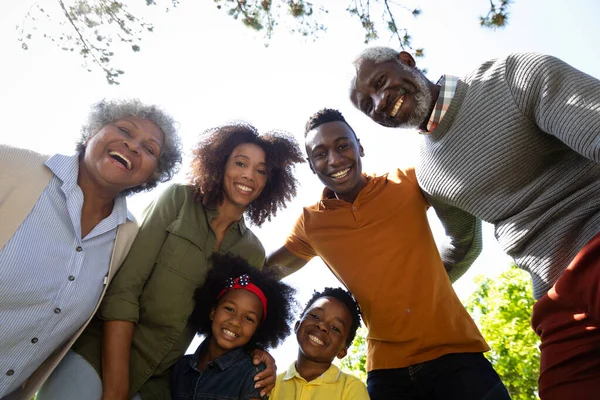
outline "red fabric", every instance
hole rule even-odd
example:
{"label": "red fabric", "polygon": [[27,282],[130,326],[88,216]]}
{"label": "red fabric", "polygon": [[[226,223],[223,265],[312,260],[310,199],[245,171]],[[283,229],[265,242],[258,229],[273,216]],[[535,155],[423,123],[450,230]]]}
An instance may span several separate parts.
{"label": "red fabric", "polygon": [[550,291],[533,306],[532,326],[541,339],[541,362],[539,384],[539,392],[541,400],[595,400],[599,398],[600,388],[600,232],[580,251]]}

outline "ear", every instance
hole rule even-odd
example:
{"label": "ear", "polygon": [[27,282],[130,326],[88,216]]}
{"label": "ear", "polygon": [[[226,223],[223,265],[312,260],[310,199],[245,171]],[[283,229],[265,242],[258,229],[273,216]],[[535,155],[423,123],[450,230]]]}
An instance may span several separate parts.
{"label": "ear", "polygon": [[404,64],[412,68],[416,67],[416,63],[412,55],[407,52],[403,51],[401,51],[398,56],[398,60]]}
{"label": "ear", "polygon": [[294,326],[294,333],[297,333],[300,323],[300,321],[296,321],[295,325]]}
{"label": "ear", "polygon": [[210,312],[209,317],[210,321],[213,321],[214,320],[215,312],[215,308],[213,307]]}
{"label": "ear", "polygon": [[349,350],[345,347],[338,352],[336,357],[339,359],[340,359],[344,358],[347,354],[347,350]]}
{"label": "ear", "polygon": [[359,150],[359,155],[362,157],[364,157],[365,153],[364,155],[364,149],[360,142],[360,139],[357,139]]}

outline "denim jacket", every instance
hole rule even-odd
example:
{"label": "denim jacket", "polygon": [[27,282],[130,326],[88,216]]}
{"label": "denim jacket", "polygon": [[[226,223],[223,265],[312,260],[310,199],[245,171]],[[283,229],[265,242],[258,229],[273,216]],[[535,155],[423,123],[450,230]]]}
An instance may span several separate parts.
{"label": "denim jacket", "polygon": [[208,363],[202,372],[197,367],[197,359],[208,346],[208,337],[198,348],[195,354],[182,357],[175,365],[173,371],[172,400],[228,400],[237,399],[241,400],[260,399],[260,390],[254,388],[254,376],[265,369],[264,363],[257,366],[253,365],[252,358],[248,352],[242,348],[235,349]]}

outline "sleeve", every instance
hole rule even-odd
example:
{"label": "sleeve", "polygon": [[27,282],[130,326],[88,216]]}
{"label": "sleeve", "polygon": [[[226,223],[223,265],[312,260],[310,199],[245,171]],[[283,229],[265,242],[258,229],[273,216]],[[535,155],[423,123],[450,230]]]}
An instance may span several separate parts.
{"label": "sleeve", "polygon": [[447,239],[440,247],[440,254],[445,268],[450,278],[453,283],[461,277],[468,269],[480,254],[482,249],[482,242],[481,221],[470,213],[444,203],[425,193],[425,197],[434,210],[445,230]]}
{"label": "sleeve", "polygon": [[266,366],[262,363],[257,366],[254,366],[244,378],[244,383],[242,389],[242,393],[240,393],[239,398],[241,400],[245,400],[260,399],[267,400],[269,396],[265,396],[261,398],[260,393],[260,389],[254,388],[255,383],[254,378],[256,374],[265,370]]}
{"label": "sleeve", "polygon": [[152,271],[159,253],[166,239],[168,233],[166,229],[171,222],[176,218],[181,206],[183,193],[186,189],[182,186],[174,185],[163,192],[147,209],[145,218],[133,244],[119,271],[111,283],[100,307],[99,314],[100,318],[106,320],[114,320],[131,321],[137,323],[139,318],[139,299],[146,282]]}
{"label": "sleeve", "polygon": [[309,239],[305,227],[305,218],[307,212],[305,208],[296,222],[284,245],[291,253],[300,258],[309,261],[317,255],[309,242]]}
{"label": "sleeve", "polygon": [[349,379],[348,383],[345,388],[344,393],[343,400],[369,400],[370,398],[366,387],[364,383],[358,379],[352,376],[353,379]]}
{"label": "sleeve", "polygon": [[554,136],[578,153],[596,162],[600,162],[600,80],[584,73],[555,57],[532,53],[509,56],[506,69],[506,79],[515,101],[524,114],[543,131]]}

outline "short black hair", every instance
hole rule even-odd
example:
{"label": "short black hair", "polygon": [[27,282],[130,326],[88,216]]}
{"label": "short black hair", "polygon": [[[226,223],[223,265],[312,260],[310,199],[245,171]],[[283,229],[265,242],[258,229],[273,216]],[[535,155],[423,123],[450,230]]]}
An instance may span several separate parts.
{"label": "short black hair", "polygon": [[360,309],[358,304],[350,292],[340,287],[336,288],[327,287],[321,292],[314,291],[313,295],[306,305],[301,315],[301,319],[311,306],[319,299],[325,297],[331,297],[336,299],[343,303],[348,309],[352,318],[352,323],[350,327],[346,345],[347,349],[351,345],[356,335],[357,330],[360,326]]}
{"label": "short black hair", "polygon": [[305,139],[308,133],[321,125],[326,123],[339,121],[345,123],[350,129],[353,133],[356,140],[358,141],[358,138],[355,132],[345,119],[342,114],[339,110],[327,108],[323,108],[311,116],[307,122],[306,122],[304,135]]}
{"label": "short black hair", "polygon": [[198,334],[210,335],[212,323],[210,316],[211,309],[218,303],[217,297],[226,284],[226,280],[246,274],[250,277],[250,281],[261,289],[267,300],[267,309],[266,318],[261,322],[253,336],[245,347],[249,349],[256,348],[276,348],[291,332],[291,324],[294,320],[294,312],[297,304],[294,298],[295,290],[290,286],[279,281],[276,269],[271,268],[265,271],[260,270],[249,265],[247,261],[239,257],[228,255],[221,255],[214,253],[211,258],[212,268],[208,273],[204,284],[196,290],[195,295],[196,304],[189,321],[196,327]]}

